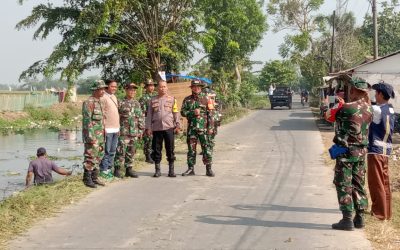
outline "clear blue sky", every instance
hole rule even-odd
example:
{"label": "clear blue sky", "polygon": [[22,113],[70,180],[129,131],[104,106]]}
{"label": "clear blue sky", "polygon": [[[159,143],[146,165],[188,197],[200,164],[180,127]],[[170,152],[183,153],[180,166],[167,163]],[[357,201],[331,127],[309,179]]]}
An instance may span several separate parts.
{"label": "clear blue sky", "polygon": [[[1,75],[0,84],[16,84],[20,73],[36,61],[48,57],[53,48],[59,41],[59,35],[50,35],[49,38],[43,41],[33,41],[32,36],[35,29],[20,31],[15,30],[16,23],[29,15],[33,7],[40,3],[52,2],[55,3],[62,3],[62,0],[55,0],[51,1],[41,0],[26,0],[22,6],[19,5],[17,0],[2,0],[0,11],[0,34],[3,34],[0,40],[0,71]],[[278,48],[283,41],[284,33],[277,33],[267,32],[265,35],[260,47],[256,50],[252,56],[252,60],[265,62],[274,59],[279,59]],[[360,25],[364,16],[367,11],[371,11],[368,0],[349,0],[347,10],[353,11],[357,17],[357,21]],[[336,1],[332,0],[325,0],[325,3],[320,12],[327,14],[330,13],[336,8]],[[260,69],[263,65],[255,66],[255,70]],[[200,57],[198,54],[193,61]],[[86,75],[91,75],[89,71]]]}

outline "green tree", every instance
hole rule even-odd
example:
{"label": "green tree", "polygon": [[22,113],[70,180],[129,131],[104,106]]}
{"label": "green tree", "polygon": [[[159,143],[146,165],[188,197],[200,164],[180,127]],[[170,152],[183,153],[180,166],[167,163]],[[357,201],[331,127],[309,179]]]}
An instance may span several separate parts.
{"label": "green tree", "polygon": [[139,77],[143,78],[151,75],[156,78],[158,70],[163,66],[170,70],[178,70],[181,63],[190,59],[192,53],[190,49],[193,42],[192,34],[195,30],[196,17],[193,10],[194,0],[103,0],[99,1],[85,0],[64,0],[62,6],[57,6],[51,3],[38,5],[34,7],[31,14],[17,24],[17,30],[37,27],[33,39],[46,39],[51,32],[58,32],[63,39],[55,48],[49,57],[43,60],[35,62],[32,66],[21,74],[21,79],[41,73],[47,76],[60,72],[62,77],[71,82],[79,76],[85,70],[100,68],[104,77],[110,77],[125,80],[137,77],[137,72],[141,72]]}
{"label": "green tree", "polygon": [[[399,1],[386,1],[381,3],[382,9],[378,15],[378,33],[379,55],[384,56],[395,52],[400,50],[400,12],[397,6]],[[372,18],[369,14],[364,17],[364,22],[361,28],[362,39],[367,45],[370,49],[370,54],[373,54],[373,27]]]}
{"label": "green tree", "polygon": [[282,85],[289,86],[293,86],[297,83],[298,79],[298,74],[295,66],[290,61],[286,60],[274,60],[266,63],[261,72],[260,77],[260,89],[267,90],[270,84]]}
{"label": "green tree", "polygon": [[241,80],[240,69],[241,67],[251,54],[259,45],[264,33],[267,29],[266,16],[263,14],[261,6],[256,0],[198,0],[199,8],[202,12],[205,31],[201,39],[202,44],[209,57],[209,61],[212,69],[219,73],[213,77],[229,72],[234,71],[236,75],[236,79],[240,85]]}
{"label": "green tree", "polygon": [[292,35],[286,35],[284,42],[280,47],[280,54],[285,58],[290,58],[295,61],[300,60],[302,56],[311,49],[313,49],[313,34],[318,31],[324,28],[324,17],[316,13],[324,2],[324,0],[270,0],[267,6],[267,10],[274,24],[274,31],[276,32],[284,30],[291,30],[295,33]]}

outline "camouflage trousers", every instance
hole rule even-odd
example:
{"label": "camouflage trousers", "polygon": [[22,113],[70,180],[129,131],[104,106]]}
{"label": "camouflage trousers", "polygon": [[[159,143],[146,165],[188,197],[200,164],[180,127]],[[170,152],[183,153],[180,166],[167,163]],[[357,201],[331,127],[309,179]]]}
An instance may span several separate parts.
{"label": "camouflage trousers", "polygon": [[115,168],[120,169],[123,165],[125,168],[129,167],[133,167],[134,159],[136,153],[136,149],[135,145],[137,140],[135,137],[120,136],[118,140],[118,144],[116,153],[115,162]]}
{"label": "camouflage trousers", "polygon": [[215,142],[216,133],[211,133],[213,134],[209,134],[208,137],[208,141],[210,149],[212,153],[214,152]]}
{"label": "camouflage trousers", "polygon": [[205,165],[210,164],[212,164],[212,150],[210,146],[209,141],[208,135],[204,132],[199,132],[193,129],[189,129],[187,132],[187,146],[188,144],[187,162],[188,166],[194,166],[196,163],[196,155],[197,143],[200,142],[203,158],[202,157],[203,162]]}
{"label": "camouflage trousers", "polygon": [[88,170],[92,170],[98,167],[104,155],[104,143],[97,144],[93,144],[85,143],[84,146],[84,156],[83,167]]}
{"label": "camouflage trousers", "polygon": [[368,200],[366,195],[365,184],[365,176],[366,170],[365,161],[363,158],[355,161],[354,160],[348,161],[348,158],[341,157],[336,160],[334,180],[333,181],[336,187],[339,205],[341,211],[351,212],[355,209],[356,210],[366,210],[368,206]]}
{"label": "camouflage trousers", "polygon": [[143,147],[144,155],[149,155],[151,154],[152,142],[153,136],[143,135]]}

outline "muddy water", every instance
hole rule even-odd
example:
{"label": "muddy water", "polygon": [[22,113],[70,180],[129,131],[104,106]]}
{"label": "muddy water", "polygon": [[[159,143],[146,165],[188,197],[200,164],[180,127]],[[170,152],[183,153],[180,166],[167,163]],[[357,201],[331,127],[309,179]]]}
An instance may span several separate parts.
{"label": "muddy water", "polygon": [[[0,135],[0,200],[17,191],[22,190],[25,186],[25,179],[28,166],[30,161],[36,157],[36,151],[38,147],[45,147],[48,155],[52,158],[57,165],[61,167],[72,168],[74,164],[82,165],[83,144],[82,143],[81,131],[61,131],[57,132],[48,130],[36,130],[25,132],[20,134]],[[53,171],[53,179],[64,178]]]}

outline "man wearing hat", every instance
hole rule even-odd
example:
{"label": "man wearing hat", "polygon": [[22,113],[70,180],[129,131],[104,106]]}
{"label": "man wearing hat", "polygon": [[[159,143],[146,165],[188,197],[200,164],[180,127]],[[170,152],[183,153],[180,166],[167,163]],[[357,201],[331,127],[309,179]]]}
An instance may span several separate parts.
{"label": "man wearing hat", "polygon": [[104,183],[98,179],[99,171],[98,167],[104,154],[105,133],[103,109],[100,99],[104,94],[106,86],[103,80],[97,80],[91,84],[92,95],[87,100],[83,102],[82,111],[82,132],[84,147],[84,159],[83,166],[84,170],[83,179],[84,184],[89,187],[94,188],[98,185],[104,185]]}
{"label": "man wearing hat", "polygon": [[[147,115],[147,111],[149,103],[152,97],[156,96],[157,94],[155,90],[155,84],[152,79],[148,79],[145,83],[145,92],[140,99],[139,102],[142,108],[142,111],[145,118]],[[154,163],[153,159],[151,157],[151,149],[152,135],[143,134],[143,150],[146,158],[145,162],[153,164]]]}
{"label": "man wearing hat", "polygon": [[[365,156],[367,152],[369,123],[372,121],[372,110],[368,94],[369,85],[365,80],[358,78],[352,78],[349,82],[350,92],[349,97],[351,102],[345,103],[341,98],[339,107],[335,115],[336,126],[335,135],[333,141],[337,146],[342,148],[346,152],[341,154],[336,158],[335,173],[333,182],[336,187],[339,206],[342,213],[343,217],[338,223],[332,224],[332,229],[353,231],[354,227],[361,228],[364,226],[364,219],[363,215],[368,206],[368,202],[365,189]],[[353,221],[353,210],[356,214]],[[336,112],[329,112],[332,114]]]}
{"label": "man wearing hat", "polygon": [[373,111],[373,119],[370,126],[369,135],[368,154],[367,158],[368,166],[368,184],[372,203],[371,210],[371,214],[375,217],[381,220],[387,220],[391,219],[392,212],[391,207],[391,195],[389,175],[389,157],[392,151],[392,137],[395,119],[393,106],[388,103],[389,99],[395,97],[393,88],[390,84],[383,82],[371,86],[375,91],[376,105],[372,105]]}
{"label": "man wearing hat", "polygon": [[42,147],[37,149],[37,159],[30,162],[26,179],[26,185],[28,188],[31,184],[33,174],[34,178],[34,184],[37,185],[45,184],[53,182],[52,171],[54,171],[59,174],[68,176],[72,174],[72,171],[68,171],[64,169],[59,167],[53,162],[46,158],[46,149]]}
{"label": "man wearing hat", "polygon": [[191,86],[192,94],[184,98],[180,115],[187,118],[188,122],[187,135],[187,139],[188,149],[187,158],[188,170],[182,174],[184,176],[195,175],[194,169],[196,162],[196,150],[197,144],[199,141],[202,149],[203,162],[206,166],[206,175],[211,177],[215,176],[212,170],[212,150],[209,141],[208,133],[210,112],[215,108],[211,105],[209,97],[202,92],[202,88],[204,85],[202,81],[196,79],[191,81]]}
{"label": "man wearing hat", "polygon": [[119,106],[118,111],[120,118],[120,135],[118,140],[118,144],[115,165],[114,176],[121,178],[120,170],[123,165],[125,168],[125,176],[130,177],[137,178],[138,176],[136,172],[133,169],[134,158],[136,151],[135,145],[138,140],[142,137],[144,129],[144,119],[141,107],[138,101],[134,99],[136,94],[137,85],[133,83],[129,83],[124,86],[125,92],[125,98],[119,102]]}

